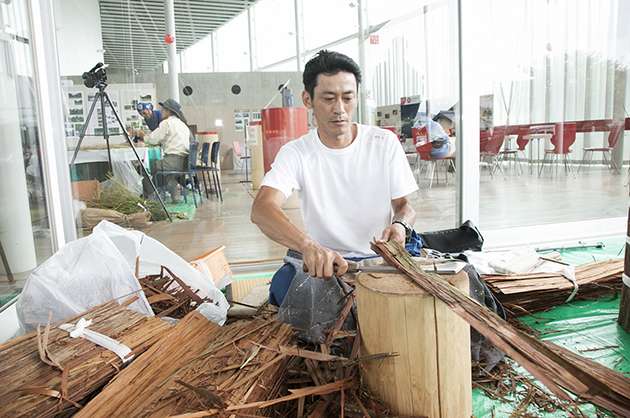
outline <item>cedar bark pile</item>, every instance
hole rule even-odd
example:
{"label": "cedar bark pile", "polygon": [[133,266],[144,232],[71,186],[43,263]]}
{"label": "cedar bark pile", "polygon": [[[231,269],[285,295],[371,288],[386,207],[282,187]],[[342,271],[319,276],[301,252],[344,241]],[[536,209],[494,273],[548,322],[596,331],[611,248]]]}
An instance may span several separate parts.
{"label": "cedar bark pile", "polygon": [[387,243],[372,243],[372,249],[384,258],[389,264],[397,267],[406,274],[417,284],[442,302],[518,363],[562,400],[572,400],[565,390],[609,411],[624,416],[630,416],[630,379],[624,375],[549,342],[541,341],[514,328],[495,314],[454,287],[437,275],[423,271],[404,248],[393,240]]}
{"label": "cedar bark pile", "polygon": [[[560,274],[546,273],[510,275],[482,275],[485,282],[504,307],[509,315],[513,317],[521,316],[541,311],[563,304],[575,289],[573,283]],[[578,291],[572,300],[592,300],[606,295],[620,293],[623,285],[621,278],[624,267],[624,260],[619,259],[581,265],[575,268],[575,276],[578,287]]]}
{"label": "cedar bark pile", "polygon": [[160,318],[168,316],[177,319],[181,319],[189,313],[193,311],[200,305],[205,302],[214,303],[210,298],[203,299],[199,296],[182,280],[172,273],[170,269],[162,266],[159,274],[147,276],[139,280],[147,300],[156,316]]}
{"label": "cedar bark pile", "polygon": [[[42,417],[69,416],[78,409],[73,403],[82,404],[113,377],[122,367],[122,360],[114,353],[87,340],[71,338],[67,332],[57,328],[51,328],[48,337],[48,343],[45,347],[51,358],[67,370],[67,383],[62,384],[62,371],[43,362],[38,349],[37,332],[33,332],[0,345],[0,400],[0,417]],[[92,319],[92,324],[89,329],[110,337],[129,347],[136,356],[146,350],[153,339],[167,331],[171,326],[158,319],[123,308],[114,302],[109,302],[63,322],[74,324],[81,318]],[[59,399],[53,396],[61,396],[67,392],[67,400]]]}
{"label": "cedar bark pile", "polygon": [[[212,411],[215,416],[230,416],[225,410],[241,409],[238,405],[275,399],[286,380],[286,367],[290,357],[279,350],[292,339],[292,328],[286,324],[258,319],[251,321],[242,321],[223,327],[208,321],[197,312],[191,312],[177,324],[143,355],[130,364],[74,417],[79,418],[92,418],[117,416],[158,418],[201,411]],[[249,416],[270,416],[269,411],[256,405],[240,412]]]}

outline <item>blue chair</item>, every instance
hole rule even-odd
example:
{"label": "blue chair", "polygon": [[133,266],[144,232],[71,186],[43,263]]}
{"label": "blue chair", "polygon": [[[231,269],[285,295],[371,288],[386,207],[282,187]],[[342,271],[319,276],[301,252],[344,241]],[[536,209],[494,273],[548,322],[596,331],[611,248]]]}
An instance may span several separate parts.
{"label": "blue chair", "polygon": [[[211,194],[215,194],[222,202],[223,200],[219,177],[218,156],[219,158],[220,142],[216,141],[211,144],[208,142],[203,143],[201,154],[201,165],[196,167],[197,170],[201,172],[207,197],[208,199],[208,188]],[[210,183],[210,189],[206,181],[205,173],[207,172],[212,174],[212,178],[207,181]],[[213,192],[212,183],[214,183],[214,190]],[[210,162],[207,160],[210,155]]]}
{"label": "blue chair", "polygon": [[209,142],[204,142],[202,145],[201,155],[200,157],[201,165],[195,168],[200,171],[202,175],[202,179],[203,179],[206,197],[209,198],[208,190],[210,189],[210,195],[216,193],[212,189],[212,183],[210,180],[210,187],[209,189],[206,180],[205,173],[210,171],[210,167],[208,163],[210,153],[211,143]]}
{"label": "blue chair", "polygon": [[[195,188],[198,192],[200,197],[199,202],[201,205],[202,201],[199,179],[198,181],[198,172],[199,170],[196,163],[199,147],[199,142],[192,142],[189,147],[188,168],[186,171],[174,171],[164,170],[158,171],[153,175],[156,180],[156,183],[159,183],[157,178],[162,177],[163,183],[162,189],[164,198],[166,201],[166,181],[165,176],[170,175],[178,175],[183,176],[185,181],[187,175],[193,189],[192,192],[195,207],[198,207],[195,195]],[[187,188],[183,186],[184,201],[187,203]]]}
{"label": "blue chair", "polygon": [[215,193],[218,192],[217,196],[220,197],[220,200],[223,201],[222,193],[219,176],[220,169],[218,165],[220,145],[220,141],[215,141],[212,145],[210,165],[210,170],[212,174],[214,183]]}

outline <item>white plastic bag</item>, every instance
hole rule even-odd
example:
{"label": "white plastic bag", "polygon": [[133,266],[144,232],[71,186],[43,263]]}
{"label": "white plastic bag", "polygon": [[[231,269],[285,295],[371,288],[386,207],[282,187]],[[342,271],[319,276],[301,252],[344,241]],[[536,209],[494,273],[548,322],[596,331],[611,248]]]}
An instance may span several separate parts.
{"label": "white plastic bag", "polygon": [[127,157],[124,153],[114,152],[110,153],[112,160],[112,170],[116,179],[117,179],[131,191],[139,196],[143,193],[142,183],[143,177],[137,172],[135,167],[131,161]]}
{"label": "white plastic bag", "polygon": [[120,252],[103,231],[94,230],[93,234],[67,244],[31,273],[19,298],[16,305],[21,334],[35,331],[38,323],[47,324],[49,312],[52,312],[51,324],[57,323],[84,312],[100,304],[119,298],[116,302],[121,303],[137,295],[139,299],[128,307],[148,315],[154,314],[146,299],[139,283]]}
{"label": "white plastic bag", "polygon": [[196,292],[202,298],[210,298],[213,303],[204,303],[202,309],[197,308],[206,318],[220,325],[225,323],[229,304],[223,293],[215,285],[212,279],[203,275],[186,261],[158,241],[139,231],[129,231],[110,222],[102,221],[94,229],[106,234],[118,248],[131,268],[135,271],[139,255],[138,270],[138,277],[142,278],[148,275],[160,274],[161,267],[165,266],[175,275],[183,281]]}

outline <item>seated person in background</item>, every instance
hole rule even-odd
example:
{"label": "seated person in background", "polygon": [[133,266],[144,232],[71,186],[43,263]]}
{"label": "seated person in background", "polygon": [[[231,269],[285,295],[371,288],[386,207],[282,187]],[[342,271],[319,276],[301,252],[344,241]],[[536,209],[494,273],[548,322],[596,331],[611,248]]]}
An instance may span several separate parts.
{"label": "seated person in background", "polygon": [[[190,131],[186,123],[186,120],[181,111],[181,105],[173,99],[167,99],[165,102],[161,103],[163,120],[157,129],[148,134],[140,130],[135,133],[148,145],[161,145],[163,154],[162,159],[155,161],[151,161],[151,173],[156,173],[158,171],[184,171],[188,169],[188,158],[190,138]],[[174,203],[178,203],[180,199],[177,182],[174,175],[166,175],[165,180],[167,189]],[[148,177],[144,177],[143,184],[144,195],[148,197],[154,192]]]}
{"label": "seated person in background", "polygon": [[[307,63],[303,74],[304,88],[302,99],[306,107],[312,109],[318,128],[283,146],[263,181],[252,207],[251,220],[271,239],[289,248],[284,265],[273,278],[270,291],[270,303],[280,306],[279,317],[304,332],[302,338],[314,342],[323,342],[322,329],[331,327],[343,307],[344,283],[330,278],[344,276],[348,267],[347,259],[356,260],[377,257],[370,247],[370,241],[376,236],[381,241],[395,240],[403,244],[409,242],[416,215],[408,198],[418,187],[399,141],[393,132],[376,127],[356,124],[352,122],[358,99],[358,87],[361,80],[360,68],[353,60],[343,54],[323,50]],[[306,233],[295,227],[282,209],[282,205],[294,190],[298,191]],[[308,273],[302,272],[302,262],[308,267]]]}
{"label": "seated person in background", "polygon": [[149,102],[139,102],[137,106],[137,110],[139,114],[143,117],[148,128],[150,132],[151,132],[158,128],[159,124],[163,119],[161,110],[153,110],[153,105]]}
{"label": "seated person in background", "polygon": [[417,117],[417,121],[412,125],[417,128],[426,127],[429,139],[432,144],[432,149],[429,156],[434,159],[439,159],[453,156],[455,153],[455,138],[449,136],[440,123],[427,117],[422,115]]}

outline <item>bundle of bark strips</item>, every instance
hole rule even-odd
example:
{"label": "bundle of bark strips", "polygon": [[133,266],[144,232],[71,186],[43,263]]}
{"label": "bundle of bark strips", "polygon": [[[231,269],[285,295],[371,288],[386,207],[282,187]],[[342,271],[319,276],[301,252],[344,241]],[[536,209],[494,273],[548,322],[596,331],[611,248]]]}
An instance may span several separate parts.
{"label": "bundle of bark strips", "polygon": [[573,400],[567,391],[617,415],[626,417],[630,416],[630,378],[622,374],[547,341],[541,341],[516,329],[491,311],[474,300],[467,294],[454,287],[436,274],[424,271],[409,254],[402,245],[394,241],[384,243],[372,242],[372,249],[390,264],[397,267],[422,288],[444,304],[478,331],[543,384],[560,399],[564,401]]}
{"label": "bundle of bark strips", "polygon": [[268,400],[276,398],[284,384],[289,355],[281,352],[281,347],[287,344],[292,338],[291,326],[280,322],[257,319],[250,321],[240,321],[228,326],[221,327],[207,320],[195,310],[182,319],[149,350],[129,365],[74,417],[81,418],[92,418],[117,416],[158,418],[190,414],[194,416],[231,416],[237,411],[244,416],[275,416],[263,403]]}
{"label": "bundle of bark strips", "polygon": [[[68,332],[57,328],[47,326],[43,332],[34,332],[12,340],[0,345],[0,400],[0,417],[58,417],[71,416],[97,391],[119,372],[123,365],[122,360],[114,353],[83,338],[71,338]],[[109,302],[63,322],[75,325],[80,318],[93,321],[88,329],[112,338],[128,347],[136,357],[146,350],[156,338],[170,329],[169,325],[160,320],[122,307],[115,302]]]}
{"label": "bundle of bark strips", "polygon": [[577,292],[571,299],[572,301],[585,300],[592,300],[604,296],[621,292],[622,286],[621,278],[624,266],[624,259],[618,259],[580,265],[575,268],[575,284],[560,274],[547,273],[514,275],[482,275],[485,282],[506,309],[507,314],[513,317],[521,316],[545,310],[565,303],[577,288]]}
{"label": "bundle of bark strips", "polygon": [[211,299],[200,297],[182,280],[166,267],[162,266],[159,274],[153,275],[149,275],[139,280],[147,300],[156,316],[161,318],[166,316],[177,319],[181,319],[189,313],[193,311],[200,305],[205,302],[214,303]]}

